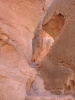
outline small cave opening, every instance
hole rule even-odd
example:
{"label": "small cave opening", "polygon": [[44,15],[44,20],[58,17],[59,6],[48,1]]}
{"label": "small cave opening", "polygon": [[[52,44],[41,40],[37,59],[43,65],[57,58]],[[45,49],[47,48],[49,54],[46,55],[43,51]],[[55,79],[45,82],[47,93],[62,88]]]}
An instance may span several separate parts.
{"label": "small cave opening", "polygon": [[55,39],[63,27],[65,22],[64,15],[63,16],[60,12],[57,16],[56,12],[52,17],[47,23],[42,26],[44,31],[45,31],[51,36]]}

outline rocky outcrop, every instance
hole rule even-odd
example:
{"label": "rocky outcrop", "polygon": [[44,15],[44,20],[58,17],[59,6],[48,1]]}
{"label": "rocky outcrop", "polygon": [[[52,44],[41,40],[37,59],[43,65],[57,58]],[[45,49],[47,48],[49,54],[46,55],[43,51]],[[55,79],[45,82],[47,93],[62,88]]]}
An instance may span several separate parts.
{"label": "rocky outcrop", "polygon": [[57,16],[56,12],[49,21],[44,25],[43,24],[43,29],[51,36],[55,39],[64,25],[65,20],[63,15],[59,13]]}
{"label": "rocky outcrop", "polygon": [[54,40],[49,34],[44,31],[43,31],[37,36],[35,36],[33,40],[33,45],[32,43],[33,47],[32,60],[32,62],[36,62],[37,63],[42,62],[45,57],[49,51],[51,47],[54,42]]}
{"label": "rocky outcrop", "polygon": [[[63,84],[67,82],[68,77],[75,72],[75,67],[74,69],[75,63],[75,55],[74,57],[75,51],[74,52],[75,44],[75,38],[74,40],[75,34],[74,35],[75,29],[74,30],[75,21],[75,9],[74,11],[75,5],[75,0],[66,1],[62,0],[0,0],[0,100],[45,100],[53,100],[51,99],[56,100],[56,99],[61,100],[66,100],[70,99],[73,100],[75,99],[69,96],[65,97],[58,96],[63,93],[62,92]],[[52,93],[59,94],[57,97],[57,95],[53,95]],[[39,61],[41,67],[38,66]],[[33,62],[30,61],[32,60]]]}
{"label": "rocky outcrop", "polygon": [[69,3],[68,0],[64,1],[65,0],[59,1],[61,0],[57,0],[57,4],[56,2],[53,12],[54,10],[54,14],[56,13],[58,15],[60,14],[64,16],[65,21],[64,25],[59,33],[59,34],[55,40],[55,41],[52,47],[49,52],[49,53],[45,59],[44,59],[42,67],[42,77],[44,78],[46,87],[48,89],[62,89],[62,85],[64,82],[65,84],[67,79],[74,71],[75,73],[75,60],[74,62],[75,54],[74,48],[75,46],[75,38],[74,40],[75,34],[75,27],[74,29],[75,21],[75,9],[74,11],[75,5],[75,1],[73,0],[71,0]]}
{"label": "rocky outcrop", "polygon": [[[32,83],[33,82],[34,82],[36,75],[37,74],[35,70],[31,68],[30,67],[27,62],[21,54],[20,56],[20,54],[15,47],[10,44],[8,44],[9,39],[7,35],[5,35],[2,33],[0,33],[1,38],[0,41],[0,100],[16,100],[16,99],[20,100],[24,100],[26,96],[26,92],[29,88],[30,90],[30,87]],[[28,86],[28,80],[30,81]]]}
{"label": "rocky outcrop", "polygon": [[32,39],[34,35],[34,32],[37,26],[41,15],[43,11],[42,9],[44,5],[45,1],[45,0],[38,1],[38,0],[35,1],[35,0],[0,0],[0,100],[25,100],[27,94],[26,93],[31,87],[36,77],[36,75],[37,73],[35,69],[31,68],[29,64],[31,60],[32,54]]}

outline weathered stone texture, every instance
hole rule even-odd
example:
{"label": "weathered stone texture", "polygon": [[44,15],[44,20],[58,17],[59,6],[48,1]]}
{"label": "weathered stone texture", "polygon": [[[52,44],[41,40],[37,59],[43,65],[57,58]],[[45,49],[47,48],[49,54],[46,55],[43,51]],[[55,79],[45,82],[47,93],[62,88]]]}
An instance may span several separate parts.
{"label": "weathered stone texture", "polygon": [[54,11],[57,15],[59,14],[63,15],[65,20],[64,25],[59,33],[59,34],[55,39],[55,41],[52,47],[49,52],[49,53],[45,59],[44,59],[42,67],[42,75],[45,81],[46,88],[49,89],[53,88],[54,89],[59,89],[57,88],[61,89],[62,88],[62,84],[65,83],[66,83],[67,78],[74,72],[75,72],[75,49],[74,51],[75,45],[75,30],[74,25],[75,27],[75,4],[74,6],[75,0],[71,0],[69,3],[68,0],[64,1],[65,0],[60,1],[62,0],[57,0],[57,3],[55,4]]}

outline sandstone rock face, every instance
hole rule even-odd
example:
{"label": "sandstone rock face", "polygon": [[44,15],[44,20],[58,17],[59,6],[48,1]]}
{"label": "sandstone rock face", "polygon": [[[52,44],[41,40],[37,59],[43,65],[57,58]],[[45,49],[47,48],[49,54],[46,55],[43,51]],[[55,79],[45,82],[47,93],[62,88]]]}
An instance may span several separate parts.
{"label": "sandstone rock face", "polygon": [[[75,50],[74,52],[75,44],[75,38],[74,40],[75,34],[75,27],[74,29],[75,23],[75,9],[74,11],[75,5],[74,6],[75,0],[71,0],[69,3],[68,0],[64,1],[65,0],[60,1],[62,0],[57,0],[57,2],[56,3],[53,12],[54,10],[54,14],[56,13],[57,15],[60,14],[64,16],[65,21],[64,25],[59,33],[58,37],[55,40],[55,42],[49,52],[49,53],[45,59],[44,59],[42,67],[42,77],[44,78],[46,87],[48,89],[62,89],[62,85],[64,82],[65,84],[67,79],[74,71],[75,73]],[[56,26],[56,22],[54,25]],[[50,20],[48,19],[47,19],[48,21]],[[49,18],[48,16],[47,18]],[[52,23],[54,23],[53,21]]]}
{"label": "sandstone rock face", "polygon": [[65,22],[64,17],[64,16],[60,14],[56,15],[55,13],[52,18],[51,17],[50,21],[48,21],[44,26],[43,24],[43,29],[50,35],[55,39],[58,34],[62,28],[64,24],[64,20]]}
{"label": "sandstone rock face", "polygon": [[[36,76],[36,71],[34,69],[30,68],[30,67],[27,62],[24,58],[24,57],[20,55],[18,51],[17,52],[16,48],[11,45],[7,43],[1,39],[0,42],[0,100],[16,100],[16,99],[20,100],[24,100],[26,97],[26,92],[29,88],[30,90],[30,87]],[[29,86],[28,85],[28,80],[30,81]]]}
{"label": "sandstone rock face", "polygon": [[43,60],[49,51],[49,50],[54,42],[54,40],[49,34],[44,31],[42,31],[39,35],[34,37],[33,42],[33,48],[32,61],[34,62],[38,62],[36,63],[43,61]]}
{"label": "sandstone rock face", "polygon": [[46,96],[43,97],[41,96],[36,97],[38,96],[30,96],[25,100],[74,100],[75,98],[70,97],[72,96],[66,97],[59,97],[52,95],[54,96],[48,96],[50,97]]}
{"label": "sandstone rock face", "polygon": [[43,11],[42,9],[45,3],[45,0],[38,1],[38,0],[34,1],[36,0],[10,0],[4,1],[6,0],[0,0],[0,100],[25,100],[26,96],[26,92],[30,89],[35,79],[37,73],[36,70],[30,67],[29,64],[31,60],[32,54],[32,39],[34,35],[35,28],[36,28],[39,22],[40,17]]}
{"label": "sandstone rock face", "polygon": [[18,67],[20,59],[19,55],[13,46],[7,44],[5,45],[1,48],[1,56],[3,61],[6,66],[13,67]]}
{"label": "sandstone rock face", "polygon": [[[65,97],[58,95],[58,96],[51,93],[59,94],[63,94],[62,93],[63,84],[68,82],[67,80],[69,76],[73,75],[75,71],[75,58],[74,53],[75,55],[74,47],[75,49],[75,38],[74,40],[75,34],[74,35],[75,29],[74,30],[75,23],[75,9],[74,11],[75,5],[75,0],[66,1],[62,0],[0,0],[0,100],[58,100],[74,100],[75,98],[73,98],[71,94],[71,96],[63,96]],[[38,63],[40,63],[41,67],[38,66]],[[32,60],[33,62],[30,61]]]}
{"label": "sandstone rock face", "polygon": [[42,76],[45,82],[46,88],[50,90],[54,90],[53,89],[57,90],[61,90],[63,88],[63,84],[67,82],[68,77],[73,73],[72,69],[68,68],[65,67],[58,64],[57,63],[50,60],[49,59],[51,58],[47,57],[49,58],[44,59],[42,66],[44,67],[41,68],[42,72]]}

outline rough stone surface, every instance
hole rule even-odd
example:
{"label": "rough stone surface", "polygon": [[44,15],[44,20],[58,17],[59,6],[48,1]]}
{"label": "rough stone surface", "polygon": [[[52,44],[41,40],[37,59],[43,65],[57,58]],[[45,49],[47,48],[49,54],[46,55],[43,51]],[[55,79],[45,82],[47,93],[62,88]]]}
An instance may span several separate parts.
{"label": "rough stone surface", "polygon": [[51,47],[54,42],[54,40],[49,34],[44,31],[42,31],[39,35],[34,37],[33,42],[33,48],[32,61],[35,62],[39,62],[43,61],[43,60],[49,51]]}
{"label": "rough stone surface", "polygon": [[30,96],[25,99],[28,100],[75,100],[75,98],[71,97],[72,96],[62,97],[58,97],[53,95],[52,98],[50,95],[49,97],[47,96],[42,97],[44,96],[37,96],[39,97],[35,96]]}
{"label": "rough stone surface", "polygon": [[[74,25],[75,27],[75,0],[46,0],[0,0],[0,100],[74,100],[75,98],[73,98],[74,94],[70,94],[66,96],[62,94],[63,83],[66,83],[69,76],[71,76],[75,71],[75,50],[74,52],[75,46],[75,33],[74,35],[75,30]],[[41,67],[38,66],[38,62],[40,62]],[[31,62],[31,60],[36,62],[35,63]],[[54,95],[54,94],[58,94],[59,95]],[[32,42],[33,39],[33,44]]]}
{"label": "rough stone surface", "polygon": [[34,35],[34,32],[39,22],[40,17],[43,11],[42,9],[45,3],[45,0],[38,1],[38,0],[35,1],[35,0],[0,0],[0,100],[25,100],[26,96],[26,91],[28,91],[31,87],[35,79],[37,73],[36,70],[30,67],[29,64],[31,60],[32,54],[32,39]]}
{"label": "rough stone surface", "polygon": [[57,14],[59,15],[54,14],[50,20],[51,21],[48,21],[44,26],[43,24],[43,29],[51,36],[55,39],[56,37],[57,36],[64,25],[65,20],[63,15],[61,14]]}
{"label": "rough stone surface", "polygon": [[[54,14],[56,13],[57,15],[60,14],[64,16],[65,20],[65,21],[64,25],[59,33],[58,37],[56,38],[54,43],[47,56],[44,60],[42,66],[42,77],[44,78],[46,87],[47,89],[51,89],[51,88],[55,89],[59,88],[58,89],[62,88],[63,81],[64,82],[66,83],[65,79],[66,81],[70,75],[74,72],[75,72],[75,50],[74,52],[75,44],[75,38],[74,40],[75,34],[75,27],[74,29],[75,23],[75,9],[74,11],[75,5],[75,0],[71,0],[69,3],[68,0],[64,1],[65,0],[60,1],[62,0],[57,0],[57,2],[56,3],[53,12],[54,10]],[[49,18],[49,14],[48,16],[47,18]],[[46,19],[48,20],[50,19]]]}

